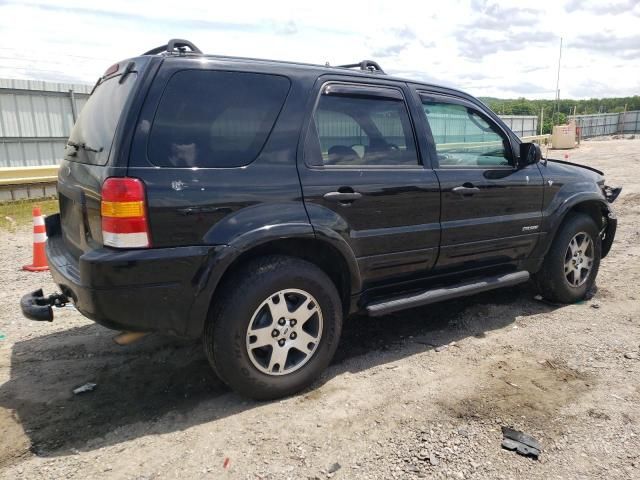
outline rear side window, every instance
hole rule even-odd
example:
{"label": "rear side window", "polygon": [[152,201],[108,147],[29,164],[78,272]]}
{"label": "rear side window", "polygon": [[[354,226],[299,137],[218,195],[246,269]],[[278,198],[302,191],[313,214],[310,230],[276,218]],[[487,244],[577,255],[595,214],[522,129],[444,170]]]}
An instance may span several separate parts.
{"label": "rear side window", "polygon": [[287,78],[274,75],[250,73],[187,70],[176,73],[169,81],[159,105],[151,130],[148,148],[149,159],[155,165],[167,167],[238,167],[252,162],[260,153],[273,127],[291,86]]}

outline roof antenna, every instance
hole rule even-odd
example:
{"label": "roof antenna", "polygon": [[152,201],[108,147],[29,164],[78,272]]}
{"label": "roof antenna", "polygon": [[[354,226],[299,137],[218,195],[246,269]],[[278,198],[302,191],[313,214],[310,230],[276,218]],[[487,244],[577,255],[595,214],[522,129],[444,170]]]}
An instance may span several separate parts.
{"label": "roof antenna", "polygon": [[[562,36],[560,39],[560,43],[558,63],[557,73],[556,94],[556,104],[554,110],[558,109],[557,110],[558,114],[558,121],[559,123],[560,111],[560,94],[559,83],[560,79],[561,61],[563,41]],[[556,124],[553,120],[553,114],[552,117],[552,126]]]}
{"label": "roof antenna", "polygon": [[544,160],[544,165],[546,166],[548,162],[549,141],[548,139],[547,139],[545,143],[545,154],[543,158]]}

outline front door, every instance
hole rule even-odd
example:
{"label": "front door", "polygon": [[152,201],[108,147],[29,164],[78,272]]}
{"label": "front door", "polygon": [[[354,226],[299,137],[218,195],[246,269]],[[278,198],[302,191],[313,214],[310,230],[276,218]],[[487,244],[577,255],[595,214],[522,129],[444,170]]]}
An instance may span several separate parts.
{"label": "front door", "polygon": [[318,85],[318,98],[305,140],[303,160],[298,163],[305,203],[312,225],[318,234],[338,235],[349,245],[357,260],[365,288],[393,278],[402,279],[424,275],[434,264],[438,254],[440,197],[438,181],[432,169],[423,166],[414,137],[412,122],[402,85],[367,85],[335,81]]}
{"label": "front door", "polygon": [[435,151],[436,163],[434,167],[442,189],[441,221],[442,237],[437,268],[471,268],[516,262],[525,258],[531,253],[538,239],[542,217],[543,179],[536,163],[517,169],[516,152],[507,132],[491,118],[491,114],[465,99],[452,96],[421,93],[420,97]]}

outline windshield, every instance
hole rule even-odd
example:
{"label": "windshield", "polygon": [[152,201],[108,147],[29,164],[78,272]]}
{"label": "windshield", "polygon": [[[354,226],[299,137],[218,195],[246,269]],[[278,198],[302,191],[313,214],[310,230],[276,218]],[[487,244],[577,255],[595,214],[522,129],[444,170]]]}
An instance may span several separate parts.
{"label": "windshield", "polygon": [[117,126],[125,103],[136,81],[137,73],[131,72],[122,83],[118,83],[122,76],[112,77],[102,83],[95,89],[82,110],[73,128],[65,150],[65,159],[72,161],[97,165],[102,165],[106,164]]}

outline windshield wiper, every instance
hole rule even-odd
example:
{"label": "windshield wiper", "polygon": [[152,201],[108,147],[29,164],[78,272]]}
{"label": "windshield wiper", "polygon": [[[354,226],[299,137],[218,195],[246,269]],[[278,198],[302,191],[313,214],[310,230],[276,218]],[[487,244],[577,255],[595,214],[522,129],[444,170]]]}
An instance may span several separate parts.
{"label": "windshield wiper", "polygon": [[100,148],[96,149],[87,145],[84,143],[77,143],[72,141],[68,141],[67,144],[68,145],[76,149],[76,151],[80,148],[90,152],[99,153],[103,151],[105,149],[102,147],[98,147]]}

